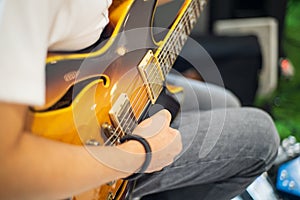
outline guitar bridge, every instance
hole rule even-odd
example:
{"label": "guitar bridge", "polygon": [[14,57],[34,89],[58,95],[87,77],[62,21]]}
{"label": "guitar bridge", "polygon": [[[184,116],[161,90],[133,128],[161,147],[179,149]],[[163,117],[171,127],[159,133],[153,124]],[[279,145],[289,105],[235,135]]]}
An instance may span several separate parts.
{"label": "guitar bridge", "polygon": [[164,77],[159,63],[155,57],[154,58],[153,53],[150,49],[140,63],[138,67],[139,71],[144,82],[146,86],[148,95],[151,101],[153,105],[156,101],[163,88]]}
{"label": "guitar bridge", "polygon": [[124,93],[122,93],[118,98],[114,104],[109,112],[109,115],[114,126],[116,134],[118,134],[117,137],[119,137],[123,136],[127,134],[131,134],[138,123],[136,118],[128,96]]}

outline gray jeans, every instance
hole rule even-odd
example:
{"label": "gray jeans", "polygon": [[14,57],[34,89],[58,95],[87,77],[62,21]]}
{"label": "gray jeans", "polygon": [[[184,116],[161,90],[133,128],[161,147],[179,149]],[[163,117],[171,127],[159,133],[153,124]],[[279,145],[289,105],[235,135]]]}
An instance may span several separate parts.
{"label": "gray jeans", "polygon": [[160,171],[145,175],[137,181],[133,194],[134,197],[140,197],[145,195],[180,188],[183,193],[193,187],[193,199],[223,200],[230,199],[243,192],[248,185],[258,176],[263,172],[269,169],[276,156],[279,143],[279,138],[272,120],[268,114],[256,108],[241,108],[239,102],[234,95],[220,87],[213,85],[185,79],[181,77],[176,77],[171,75],[168,81],[184,87],[183,99],[181,102],[181,112],[176,118],[172,125],[178,128],[181,132],[183,145],[183,150],[174,163]]}

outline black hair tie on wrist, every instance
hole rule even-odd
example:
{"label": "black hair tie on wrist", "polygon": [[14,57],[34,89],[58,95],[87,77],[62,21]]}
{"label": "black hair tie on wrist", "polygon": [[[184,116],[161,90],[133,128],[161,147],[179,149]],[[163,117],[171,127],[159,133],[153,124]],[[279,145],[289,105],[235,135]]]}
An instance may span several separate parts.
{"label": "black hair tie on wrist", "polygon": [[142,144],[145,150],[145,156],[146,156],[145,160],[143,164],[137,172],[123,179],[128,180],[130,180],[128,181],[134,180],[138,178],[145,172],[149,165],[152,157],[151,148],[148,142],[143,137],[136,135],[135,135],[130,134],[126,135],[121,138],[120,139],[120,143],[124,143],[126,141],[133,140],[137,141]]}

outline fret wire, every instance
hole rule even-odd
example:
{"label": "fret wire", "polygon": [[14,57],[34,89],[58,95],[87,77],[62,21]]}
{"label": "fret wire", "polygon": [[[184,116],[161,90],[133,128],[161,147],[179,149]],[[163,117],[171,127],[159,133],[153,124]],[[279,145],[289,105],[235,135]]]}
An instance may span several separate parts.
{"label": "fret wire", "polygon": [[[178,44],[179,40],[174,40],[174,36],[175,38],[177,37],[178,39],[178,34],[182,34],[182,30],[184,30],[185,29],[178,30],[180,26],[177,26],[174,30],[175,34],[172,34],[170,38],[169,37],[166,43],[162,48],[161,54],[159,54],[158,59],[160,63],[163,63],[162,67],[163,75],[166,76],[167,72],[171,67],[172,63],[176,60],[176,58],[180,51],[182,47],[179,47],[179,45],[181,46],[184,44]],[[195,2],[193,1],[186,10],[190,12],[188,12],[184,13],[183,17],[181,19],[178,24],[180,24],[188,22],[187,19],[189,19],[191,15],[191,12],[195,11],[192,9],[191,8],[192,5],[193,7]],[[165,49],[168,49],[169,45],[170,46],[176,47],[173,52],[169,52]],[[167,55],[171,53],[171,55],[178,54],[175,56],[169,56]],[[189,25],[189,28],[191,28],[191,24],[187,24]],[[188,34],[190,31],[191,30],[188,30]],[[170,39],[171,41],[171,42],[169,41]]]}
{"label": "fret wire", "polygon": [[[179,22],[179,24],[181,24],[187,21],[187,17],[189,17],[188,13],[187,11]],[[176,37],[173,35],[167,40],[167,44],[168,44],[168,40],[172,39],[174,42],[173,37]],[[179,31],[177,30],[179,26],[178,25],[175,29],[175,32],[176,30],[178,35]],[[160,53],[160,57],[163,56],[165,57],[165,55],[161,54]],[[162,49],[164,50],[166,47],[165,45]],[[187,8],[187,9],[188,10],[190,7]]]}

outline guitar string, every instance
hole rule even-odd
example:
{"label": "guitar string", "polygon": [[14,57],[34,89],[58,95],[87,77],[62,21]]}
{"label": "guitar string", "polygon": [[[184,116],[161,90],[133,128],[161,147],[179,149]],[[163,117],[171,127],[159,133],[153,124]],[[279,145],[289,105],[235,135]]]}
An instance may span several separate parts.
{"label": "guitar string", "polygon": [[[113,133],[112,137],[116,137],[116,139],[112,142],[110,143],[115,143],[117,138],[118,138],[122,132],[118,133],[117,137],[116,134],[118,129],[119,131],[121,128],[119,124],[114,134]],[[176,34],[180,33],[177,29],[181,26],[177,26],[174,31],[176,33],[174,34],[167,40],[172,39],[176,36]],[[121,121],[120,125],[125,118],[126,119],[126,123],[130,118],[128,117],[127,119],[124,117],[128,116],[127,112]],[[181,21],[177,24],[181,24],[182,21],[186,22],[186,18],[183,18],[183,20],[179,20]],[[130,110],[131,113],[129,113],[129,115],[133,114],[134,116],[134,113],[133,112],[135,108],[133,108],[132,111]],[[177,44],[177,43],[181,41],[177,40],[176,41],[175,40],[176,44],[175,46],[178,47]],[[130,129],[129,125],[125,128],[126,131],[129,127]],[[197,18],[197,14],[195,12],[193,17],[195,17],[195,14]],[[162,55],[165,57],[165,53],[163,54],[159,54]],[[188,15],[187,11],[186,13],[183,13],[187,15]],[[174,52],[177,54],[180,52]],[[167,46],[168,45],[165,45],[163,48]],[[149,99],[148,101],[145,102],[149,103]],[[156,71],[153,69],[156,73],[158,71]],[[170,44],[171,47],[171,44],[170,43],[166,43],[169,44]],[[181,46],[184,44],[180,44]],[[191,7],[186,8],[188,9]],[[145,90],[146,89],[142,90],[145,91]],[[138,96],[139,95],[135,96],[138,97]],[[176,50],[178,50],[177,48]],[[169,70],[168,68],[167,70]],[[138,105],[140,105],[139,103]]]}
{"label": "guitar string", "polygon": [[[168,63],[169,65],[167,65],[167,69],[163,69],[165,70],[164,73],[165,78],[166,76],[166,75],[170,69],[172,67],[170,67],[170,63]],[[166,55],[163,55],[166,53],[167,52],[163,51],[165,53],[163,54],[159,54],[164,56],[161,58],[163,59],[158,62],[161,63],[159,62],[163,60],[165,63],[166,59]],[[158,55],[158,61],[160,59]],[[145,92],[145,88],[144,90],[141,92]],[[127,118],[126,122],[128,120]],[[185,33],[188,34],[190,33]],[[172,60],[171,62],[173,62]],[[165,67],[164,65],[163,67]],[[119,137],[118,135],[117,137]],[[113,143],[115,143],[114,141]],[[149,100],[148,101],[149,103]]]}
{"label": "guitar string", "polygon": [[[141,97],[137,95],[141,92],[145,92],[146,90],[146,94],[147,96],[147,91],[144,87],[138,91],[138,93],[133,101],[132,105],[133,108],[131,109],[125,113],[123,118],[119,124],[116,128],[113,134],[109,137],[107,141],[104,145],[108,142],[112,144],[114,144],[117,140],[122,132],[121,124],[125,122],[123,121],[126,120],[125,123],[132,118],[131,118],[127,116],[134,115],[135,117],[134,110],[137,109],[134,104],[138,103],[134,101],[138,98],[140,101]],[[176,35],[178,39],[178,36],[181,32],[175,29],[179,29],[180,26],[177,26],[174,30],[175,34],[174,34],[166,40],[168,41],[172,39],[172,42],[168,43],[162,47],[162,52],[164,52],[165,53],[161,54],[158,55],[158,60],[161,59],[165,60],[167,51],[163,50],[168,46],[174,46],[174,43],[176,43],[175,47],[178,47],[178,44],[180,41],[179,39],[175,40],[173,39]],[[179,22],[178,25],[182,25],[182,22],[186,25],[187,20],[186,16],[191,16],[188,14],[192,14],[192,13],[185,12]],[[192,8],[190,7],[195,7],[194,3],[198,1],[193,1],[186,9],[187,10]],[[175,50],[175,54],[179,55],[179,53],[182,48],[183,44],[179,44],[181,46],[180,49]],[[144,99],[141,100],[143,101],[147,100],[145,101],[147,105],[150,101],[148,96]],[[131,122],[130,124],[123,128],[125,130],[130,129]],[[195,14],[195,10],[196,9],[192,9],[194,13],[193,17],[198,17],[196,12]],[[171,68],[170,66],[166,66],[169,67],[165,70],[170,70]],[[116,138],[112,141],[110,141],[112,137]],[[153,68],[152,71],[157,72],[157,70],[153,70],[156,68]],[[151,74],[155,77],[151,71],[150,74]],[[136,105],[141,106],[141,103]],[[189,32],[191,29],[191,27],[189,27]],[[189,24],[192,26],[195,24]],[[164,56],[160,58],[160,55]],[[178,50],[178,52],[176,52],[176,50]],[[164,64],[163,67],[165,67]],[[136,124],[135,121],[134,124]],[[175,61],[170,61],[173,62]]]}
{"label": "guitar string", "polygon": [[[152,68],[149,74],[151,74],[148,76],[152,77],[156,77],[157,75],[157,70],[154,69],[156,68]],[[117,129],[113,135],[111,136],[116,138],[115,139],[115,140],[110,143],[115,143],[115,142],[117,138],[115,133],[119,132],[118,135],[118,136],[122,133],[118,131],[123,131],[119,129],[121,129],[121,127],[117,127]],[[126,121],[125,123],[129,120],[131,119],[129,118],[125,118],[127,117],[132,114],[130,113],[126,113],[123,118],[127,120]],[[133,124],[129,122],[127,127],[124,127],[123,132],[125,128],[125,131],[129,129],[130,128],[129,126]],[[133,105],[139,105],[142,106],[142,104],[135,104],[138,102],[133,101]],[[138,99],[141,100],[145,101],[138,95],[135,96],[140,98]],[[129,111],[132,112],[137,109],[133,106],[133,110]],[[143,87],[142,93],[143,92],[146,91]],[[122,122],[120,123],[122,126],[123,121],[124,120],[121,120]],[[146,101],[146,103],[149,103],[149,101]],[[156,73],[154,76],[153,74],[156,72]],[[158,91],[153,91],[156,92]],[[148,97],[147,95],[146,98]],[[158,89],[160,89],[159,87]],[[111,142],[111,139],[110,140]]]}
{"label": "guitar string", "polygon": [[[164,73],[165,76],[167,73]],[[145,91],[145,90],[146,89],[142,90]],[[164,58],[164,60],[165,60],[165,59]],[[169,70],[169,69],[168,68],[168,70]]]}
{"label": "guitar string", "polygon": [[[174,46],[178,47],[178,42],[180,46],[183,46],[184,41],[185,43],[186,37],[184,38],[180,38],[184,40],[183,41],[177,40],[176,43],[176,45]],[[181,26],[177,26],[175,29],[175,30],[176,34],[174,34],[173,35],[174,38],[176,35],[177,34],[180,33],[177,29]],[[181,20],[179,24],[179,25],[183,25],[182,24],[183,21],[185,25],[186,24],[185,21],[186,23],[186,18],[183,19],[185,20]],[[198,12],[196,13],[194,13],[195,15],[192,17],[199,16],[199,14],[197,16],[197,13],[198,13],[200,12],[195,11],[194,12]],[[176,52],[174,53],[177,54],[180,52],[180,49],[175,49],[178,51]],[[131,127],[128,126],[124,129],[126,130]],[[117,140],[117,138],[121,133],[121,131],[116,138]],[[131,118],[127,118],[126,123],[129,119]],[[159,54],[165,56],[165,52],[164,54]],[[173,39],[171,36],[169,39]],[[114,141],[111,143],[115,143],[115,139]],[[124,119],[126,116],[127,115],[124,115]],[[115,136],[116,134],[115,135],[116,131],[113,135]],[[159,89],[162,89],[157,87],[159,91]],[[188,25],[192,25],[194,24],[190,24]],[[171,47],[171,43],[167,43],[170,44]],[[164,48],[166,46],[165,44]],[[170,66],[170,65],[171,64],[167,65]],[[146,102],[149,103],[149,102],[150,101]],[[185,32],[184,34],[186,34]],[[165,60],[164,58],[163,60]],[[172,60],[171,62],[173,62]],[[164,67],[163,65],[162,67]],[[169,70],[168,68],[167,70]],[[164,74],[166,74],[165,72]],[[189,33],[189,30],[188,31]],[[134,108],[133,109],[134,111]]]}
{"label": "guitar string", "polygon": [[[127,123],[127,121],[131,119],[132,118],[127,117],[128,118],[126,119],[126,116],[128,116],[128,114],[129,113],[126,113],[118,126],[115,131],[109,139],[108,142],[109,140],[112,144],[114,144],[122,132],[121,131],[122,131],[120,126],[123,122],[124,119],[125,121],[125,118]],[[176,35],[180,33],[177,29],[180,27],[178,25],[174,30],[175,34],[172,35],[167,41],[174,38]],[[168,43],[162,49],[166,47],[169,43],[169,46],[171,46],[171,43],[175,43],[176,41],[176,45],[177,47],[177,43],[181,41],[177,40],[177,41],[171,40],[174,42]],[[180,24],[183,22],[187,22],[186,18],[183,17],[178,24]],[[136,109],[134,107],[133,109],[128,112],[131,112],[129,115],[133,114],[134,115],[133,111]],[[114,141],[110,141],[111,137],[115,137]],[[162,55],[165,57],[166,57],[165,52],[167,51],[163,51],[164,53],[165,54],[159,54]],[[187,12],[183,14],[186,15],[191,14]],[[129,125],[125,128],[126,131],[129,127],[130,129]],[[143,89],[142,92],[146,91],[147,90]],[[146,101],[146,104],[150,102],[148,101],[150,100]],[[119,130],[120,132],[116,135],[116,134]],[[139,95],[136,95],[136,99],[138,96]],[[155,71],[153,68],[154,72],[156,72],[158,71]],[[186,10],[191,8],[189,7]],[[180,44],[181,46],[184,44]],[[133,102],[133,104],[135,103],[137,102]],[[174,53],[178,54],[177,52]],[[191,2],[193,3],[194,2],[196,1]],[[192,4],[190,5],[194,6]],[[143,102],[145,100],[144,98]],[[142,104],[137,104],[140,105]],[[169,70],[168,68],[167,70]],[[141,99],[140,97],[139,99]],[[130,124],[129,122],[128,124]],[[194,16],[195,18],[195,15]],[[178,39],[178,36],[177,37]],[[147,100],[147,97],[146,98]]]}

